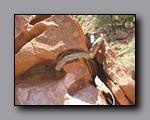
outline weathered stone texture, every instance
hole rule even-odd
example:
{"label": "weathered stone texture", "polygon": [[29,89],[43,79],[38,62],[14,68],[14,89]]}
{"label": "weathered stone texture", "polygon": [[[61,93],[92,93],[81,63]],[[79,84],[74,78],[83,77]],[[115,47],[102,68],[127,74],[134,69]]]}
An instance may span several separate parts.
{"label": "weathered stone texture", "polygon": [[88,42],[79,24],[74,16],[68,15],[38,15],[32,18],[32,16],[28,16],[28,19],[25,19],[25,16],[19,16],[19,15],[15,17],[15,104],[18,105],[101,105],[116,104],[117,101],[122,105],[128,105],[135,104],[135,82],[130,76],[127,70],[123,64],[119,61],[117,57],[113,51],[105,41],[103,41],[100,47],[93,60],[77,59],[70,61],[63,65],[60,71],[56,71],[55,68],[59,61],[66,55],[81,51],[89,52],[87,46]]}

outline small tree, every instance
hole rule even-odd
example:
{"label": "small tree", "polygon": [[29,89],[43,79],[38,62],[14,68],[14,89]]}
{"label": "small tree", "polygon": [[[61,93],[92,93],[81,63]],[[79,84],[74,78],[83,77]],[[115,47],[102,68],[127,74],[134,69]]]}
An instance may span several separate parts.
{"label": "small tree", "polygon": [[118,17],[118,19],[123,27],[124,28],[126,28],[125,24],[127,23],[125,22],[134,22],[135,16],[133,15],[117,15]]}
{"label": "small tree", "polygon": [[111,30],[111,31],[115,32],[115,28],[113,20],[114,20],[114,15],[97,15],[95,16],[95,20],[94,24],[95,22],[95,27],[98,28],[100,27],[102,31],[104,29],[108,31],[109,31],[110,28]]}
{"label": "small tree", "polygon": [[95,28],[99,28],[99,26],[101,30],[105,29],[107,32],[110,28],[111,31],[115,33],[115,32],[118,27],[125,28],[126,28],[125,24],[127,23],[125,22],[134,22],[135,16],[133,15],[95,15]]}

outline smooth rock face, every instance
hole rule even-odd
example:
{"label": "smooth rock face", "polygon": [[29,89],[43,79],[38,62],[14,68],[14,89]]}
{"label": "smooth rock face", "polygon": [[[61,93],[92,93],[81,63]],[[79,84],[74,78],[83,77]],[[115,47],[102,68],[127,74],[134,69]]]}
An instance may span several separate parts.
{"label": "smooth rock face", "polygon": [[[86,44],[87,40],[79,24],[76,19],[71,16],[65,15],[52,15],[52,16],[40,22],[35,23],[28,31],[32,36],[34,33],[38,33],[39,28],[34,26],[41,24],[46,26],[45,31],[39,35],[36,36],[24,45],[15,56],[15,105],[78,105],[82,104],[88,105],[92,104],[107,105],[104,95],[97,88],[90,84],[92,77],[86,63],[84,59],[76,60],[72,61],[65,64],[60,71],[56,71],[55,68],[59,55],[64,52],[71,49],[73,53],[75,48],[84,51],[88,51]],[[36,28],[33,30],[31,29]]]}

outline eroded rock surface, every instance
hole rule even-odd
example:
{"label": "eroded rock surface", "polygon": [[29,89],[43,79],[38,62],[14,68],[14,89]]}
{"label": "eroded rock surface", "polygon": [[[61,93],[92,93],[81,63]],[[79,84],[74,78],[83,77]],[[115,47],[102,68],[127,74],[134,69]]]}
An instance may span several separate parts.
{"label": "eroded rock surface", "polygon": [[[81,51],[88,51],[86,44],[87,40],[79,24],[74,17],[66,15],[53,15],[43,20],[43,18],[33,25],[26,24],[22,29],[26,29],[21,33],[20,31],[20,36],[15,37],[17,41],[16,44],[20,41],[26,41],[24,45],[18,44],[19,48],[15,55],[15,77],[16,75],[15,84],[15,104],[18,105],[60,105],[67,104],[65,105],[82,104],[103,104],[107,105],[105,98],[102,93],[99,99],[98,89],[89,83],[92,81],[92,77],[88,67],[87,66],[84,59],[76,60],[69,62],[64,65],[60,71],[57,71],[54,69],[56,65],[59,57],[61,59],[61,55],[65,55],[68,51],[75,52],[77,49]],[[42,33],[40,27],[44,28]],[[31,22],[35,21],[35,17]]]}
{"label": "eroded rock surface", "polygon": [[22,29],[25,24],[29,23],[30,19],[31,21],[32,16],[28,15],[15,15],[15,36],[20,32],[21,32]]}
{"label": "eroded rock surface", "polygon": [[[83,33],[77,21],[70,16],[64,16],[56,15],[55,16],[51,16],[51,17],[46,19],[40,23],[40,22],[34,25],[33,28],[37,25],[41,24],[46,26],[46,30],[41,34],[32,39],[31,42],[29,42],[21,48],[21,50],[14,56],[16,56],[15,63],[16,66],[23,66],[20,68],[16,67],[15,72],[16,76],[21,74],[27,70],[35,64],[40,60],[43,59],[56,60],[56,59],[60,53],[71,49],[80,49],[84,51],[88,51],[86,45],[86,38]],[[36,30],[33,30],[33,32],[36,31],[36,32],[41,29],[37,28]],[[29,63],[30,60],[32,60],[32,63]],[[31,32],[30,35],[32,32],[30,29]]]}
{"label": "eroded rock surface", "polygon": [[120,62],[115,53],[110,47],[106,41],[104,41],[101,45],[101,46],[95,57],[96,57],[97,61],[103,66],[103,70],[104,70],[106,74],[105,73],[106,80],[104,81],[110,89],[120,104],[125,105],[135,104],[135,82],[130,75],[127,69],[124,65],[124,64]]}
{"label": "eroded rock surface", "polygon": [[[130,105],[135,103],[134,94],[134,90],[135,84],[132,80],[132,78],[128,77],[128,73],[123,65],[119,61],[113,52],[105,41],[100,45],[99,50],[93,60],[89,60],[81,58],[70,61],[64,64],[58,72],[55,68],[61,59],[67,55],[78,52],[83,51],[87,53],[89,52],[87,45],[88,45],[88,41],[75,17],[70,15],[36,15],[33,19],[25,21],[17,31],[15,35],[15,101],[15,105],[110,105],[115,104],[119,102],[118,104]],[[125,73],[125,78],[121,76]],[[16,17],[22,19],[22,17],[18,16]],[[17,24],[18,24],[16,20],[16,28]],[[129,98],[132,101],[128,101]],[[117,96],[119,92],[119,97]],[[110,70],[115,71],[111,72]],[[121,93],[119,91],[120,89]]]}

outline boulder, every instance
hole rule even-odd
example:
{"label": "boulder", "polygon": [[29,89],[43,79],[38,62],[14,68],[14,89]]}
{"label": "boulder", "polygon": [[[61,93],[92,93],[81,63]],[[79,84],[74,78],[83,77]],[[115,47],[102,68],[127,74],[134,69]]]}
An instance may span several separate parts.
{"label": "boulder", "polygon": [[[79,23],[77,23],[77,21],[70,16],[56,15],[55,15],[48,18],[41,22],[36,23],[34,26],[30,27],[30,30],[26,30],[28,34],[29,32],[29,37],[27,37],[28,35],[24,34],[21,36],[23,37],[17,36],[16,39],[16,41],[30,41],[31,42],[26,43],[20,50],[15,56],[15,66],[23,66],[21,67],[16,67],[15,71],[15,75],[17,76],[21,74],[37,63],[38,61],[46,59],[52,60],[56,62],[56,60],[59,54],[68,50],[73,49],[80,49],[78,50],[88,51],[87,47],[86,46],[86,38],[83,33],[82,29],[80,27]],[[42,28],[43,31],[42,32],[40,28]],[[18,37],[21,38],[18,40]],[[18,42],[15,44],[17,45]],[[41,33],[40,35],[38,34]]]}
{"label": "boulder", "polygon": [[[71,16],[67,15],[53,15],[45,19],[32,25],[27,26],[23,33],[20,32],[20,39],[14,44],[17,44],[19,40],[26,41],[24,45],[20,44],[18,46],[20,47],[15,55],[15,105],[82,105],[107,105],[105,97],[102,93],[103,90],[100,90],[91,84],[91,82],[93,79],[89,69],[84,59],[75,60],[70,62],[68,62],[64,65],[60,71],[56,71],[55,68],[60,59],[67,54],[70,54],[79,51],[84,51],[88,52],[87,45],[87,40],[79,24],[75,18]],[[39,27],[43,28],[44,25],[44,30]],[[16,40],[19,38],[16,36]],[[22,34],[26,32],[27,34]]]}
{"label": "boulder", "polygon": [[[85,53],[84,55],[89,56],[91,50],[95,48],[90,49],[88,41],[75,17],[70,15],[38,15],[27,21],[26,20],[27,24],[21,25],[15,37],[15,105],[117,105],[115,104],[124,105],[131,105],[135,104],[135,81],[131,77],[126,68],[119,60],[114,52],[105,40],[100,42],[102,44],[96,44],[96,50],[99,49],[94,57],[85,57],[81,57],[73,59],[66,60],[69,56],[73,56],[81,53]],[[65,64],[64,64],[58,69],[56,69],[58,64],[65,60]],[[18,25],[17,21],[15,25]]]}
{"label": "boulder", "polygon": [[103,90],[99,90],[97,89],[92,85],[91,85],[89,81],[93,80],[92,79],[88,69],[84,62],[85,61],[81,59],[74,62],[68,63],[64,65],[63,70],[62,70],[58,72],[54,70],[55,64],[53,66],[50,61],[40,62],[31,68],[23,74],[16,78],[15,93],[15,104],[18,105],[107,105],[107,103],[105,99],[105,97],[102,93]]}
{"label": "boulder", "polygon": [[121,31],[116,31],[116,40],[122,40],[128,37],[128,33]]}

